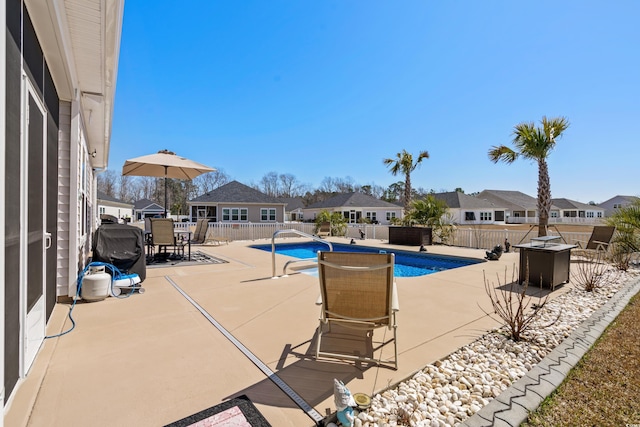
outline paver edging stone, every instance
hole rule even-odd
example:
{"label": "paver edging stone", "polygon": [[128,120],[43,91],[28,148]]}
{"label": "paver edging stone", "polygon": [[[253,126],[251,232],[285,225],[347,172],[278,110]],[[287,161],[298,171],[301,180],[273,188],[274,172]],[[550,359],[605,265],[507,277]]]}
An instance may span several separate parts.
{"label": "paver edging stone", "polygon": [[[566,375],[582,358],[609,325],[627,305],[630,299],[640,291],[640,279],[637,279],[618,292],[579,326],[559,345],[523,377],[514,383],[510,387],[472,416],[459,425],[466,427],[474,427],[503,425],[518,426],[526,421],[528,414],[537,409],[541,402],[553,392],[563,382]],[[562,364],[571,366],[568,370],[560,368]],[[523,404],[526,410],[522,412]],[[518,402],[511,402],[518,398]]]}

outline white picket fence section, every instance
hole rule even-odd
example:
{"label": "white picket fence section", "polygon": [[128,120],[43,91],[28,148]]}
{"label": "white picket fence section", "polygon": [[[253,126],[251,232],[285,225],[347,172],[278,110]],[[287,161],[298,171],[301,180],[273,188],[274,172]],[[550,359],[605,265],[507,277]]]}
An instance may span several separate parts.
{"label": "white picket fence section", "polygon": [[[496,229],[484,229],[476,227],[470,227],[458,226],[454,231],[449,244],[453,246],[490,249],[499,244],[504,247],[505,239],[512,245],[523,243],[529,243],[531,239],[537,237],[537,230],[528,231],[524,230]],[[274,233],[280,230],[293,229],[314,235],[315,223],[293,223],[209,223],[209,233],[213,236],[224,237],[233,241],[240,240],[250,241],[266,239],[271,239]],[[360,229],[365,233],[365,239],[373,239],[381,241],[389,240],[389,227],[385,225],[359,224],[347,224],[345,239],[360,239]],[[563,232],[559,234],[565,242],[571,244],[577,241],[587,241],[592,233],[588,232]],[[175,222],[176,228],[195,230],[195,223],[189,222]],[[277,237],[286,239],[291,238],[300,239],[301,237],[293,233],[289,235],[283,234]],[[557,231],[550,229],[548,235],[559,235]]]}

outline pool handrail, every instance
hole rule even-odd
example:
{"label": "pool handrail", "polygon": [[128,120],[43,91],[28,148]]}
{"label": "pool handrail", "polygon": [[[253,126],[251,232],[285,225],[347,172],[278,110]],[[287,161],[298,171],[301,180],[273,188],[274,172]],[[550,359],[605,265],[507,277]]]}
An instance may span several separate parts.
{"label": "pool handrail", "polygon": [[286,272],[287,268],[291,264],[302,262],[308,262],[315,263],[317,266],[317,257],[315,258],[308,258],[291,260],[287,261],[283,267],[282,274],[283,275],[279,277],[286,277],[288,276]]}
{"label": "pool handrail", "polygon": [[332,243],[319,237],[294,229],[284,229],[282,230],[278,230],[273,233],[271,242],[272,248],[272,278],[277,278],[276,273],[275,247],[275,239],[277,235],[285,233],[292,233],[297,234],[301,236],[306,237],[318,242],[326,244],[329,246],[329,251],[333,251],[333,247]]}

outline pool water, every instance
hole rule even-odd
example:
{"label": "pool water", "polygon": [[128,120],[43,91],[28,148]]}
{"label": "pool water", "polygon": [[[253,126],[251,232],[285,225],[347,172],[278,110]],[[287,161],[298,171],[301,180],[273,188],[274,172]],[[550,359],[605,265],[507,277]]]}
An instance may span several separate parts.
{"label": "pool water", "polygon": [[[436,255],[424,253],[399,250],[389,250],[387,249],[382,251],[395,254],[394,276],[399,277],[417,277],[442,271],[466,266],[482,262],[484,260],[441,255]],[[289,256],[300,259],[317,258],[317,252],[321,250],[325,251],[329,249],[328,245],[317,242],[305,242],[303,243],[291,243],[275,244],[276,253]],[[351,252],[356,252],[379,253],[381,249],[377,248],[355,245],[332,243],[334,251]],[[253,248],[271,252],[272,248],[271,244],[263,244],[250,246]]]}

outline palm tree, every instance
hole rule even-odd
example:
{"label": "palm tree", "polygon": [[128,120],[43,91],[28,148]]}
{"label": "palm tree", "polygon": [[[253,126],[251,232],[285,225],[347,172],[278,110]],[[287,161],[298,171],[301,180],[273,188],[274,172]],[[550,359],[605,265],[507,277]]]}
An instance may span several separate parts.
{"label": "palm tree", "polygon": [[414,163],[413,155],[403,149],[402,152],[396,154],[396,158],[387,158],[382,160],[384,164],[390,167],[390,171],[394,176],[400,173],[405,174],[404,197],[404,206],[405,214],[410,211],[411,204],[412,192],[410,174],[419,166],[423,159],[430,157],[427,151],[420,151]]}
{"label": "palm tree", "polygon": [[536,127],[533,122],[517,124],[514,128],[514,137],[512,142],[515,147],[515,150],[505,146],[493,146],[488,153],[490,160],[494,162],[503,161],[507,163],[512,163],[520,156],[526,159],[536,161],[538,165],[538,197],[537,202],[539,215],[538,236],[546,236],[551,202],[550,180],[547,162],[547,158],[555,145],[556,141],[569,126],[568,120],[563,117],[548,119],[544,116],[541,121],[542,127]]}

